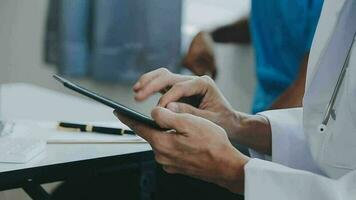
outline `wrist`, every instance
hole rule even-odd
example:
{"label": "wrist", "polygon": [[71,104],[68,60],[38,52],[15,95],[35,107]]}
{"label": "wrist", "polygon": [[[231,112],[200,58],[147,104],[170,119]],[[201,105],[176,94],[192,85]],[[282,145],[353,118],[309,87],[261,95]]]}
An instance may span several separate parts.
{"label": "wrist", "polygon": [[271,129],[270,124],[267,118],[261,115],[251,115],[239,112],[235,112],[237,117],[235,117],[234,127],[234,131],[230,137],[231,140],[242,144],[259,152],[270,155],[271,153]]}
{"label": "wrist", "polygon": [[243,193],[244,191],[244,180],[245,175],[244,170],[245,165],[247,164],[250,158],[244,155],[234,148],[232,147],[233,148],[232,155],[229,156],[229,164],[226,164],[225,167],[224,171],[225,171],[224,187],[235,193]]}
{"label": "wrist", "polygon": [[253,115],[251,115],[244,113],[236,111],[232,111],[231,114],[230,120],[231,128],[229,135],[229,139],[236,142],[241,142],[241,140],[245,140],[245,136],[246,138],[248,134],[246,133],[249,131],[251,124],[251,120],[253,120]]}

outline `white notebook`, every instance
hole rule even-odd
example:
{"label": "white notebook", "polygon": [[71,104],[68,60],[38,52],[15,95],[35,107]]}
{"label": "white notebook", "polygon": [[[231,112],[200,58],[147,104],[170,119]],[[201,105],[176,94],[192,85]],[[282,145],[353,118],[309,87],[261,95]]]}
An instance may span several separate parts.
{"label": "white notebook", "polygon": [[0,137],[0,162],[3,163],[26,163],[38,155],[45,151],[46,147],[46,141],[43,140],[33,139],[14,138],[3,136],[5,137]]}
{"label": "white notebook", "polygon": [[[47,144],[75,144],[88,143],[86,144],[95,143],[145,143],[145,141],[140,137],[136,135],[115,135],[94,133],[88,132],[90,133],[82,132],[69,132],[57,129],[58,122],[26,122],[29,123],[27,126],[32,126],[31,130],[41,134],[43,136],[40,138],[46,138]],[[118,121],[116,122],[73,122],[71,123],[88,124],[98,126],[126,129],[129,130],[127,126]]]}
{"label": "white notebook", "polygon": [[135,135],[125,135],[119,136],[103,134],[91,133],[81,133],[77,132],[79,133],[54,133],[53,136],[52,136],[47,139],[47,143],[50,144],[87,144],[94,143],[92,144],[105,143],[109,144],[112,143],[145,143],[145,141],[141,138]]}

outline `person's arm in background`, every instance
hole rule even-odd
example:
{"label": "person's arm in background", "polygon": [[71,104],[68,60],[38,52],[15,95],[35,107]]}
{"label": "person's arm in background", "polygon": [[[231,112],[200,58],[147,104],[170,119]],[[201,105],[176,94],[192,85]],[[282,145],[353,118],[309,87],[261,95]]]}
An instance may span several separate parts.
{"label": "person's arm in background", "polygon": [[213,43],[226,43],[249,44],[251,41],[249,26],[249,22],[248,17],[244,17],[246,18],[241,19],[234,23],[224,26],[218,28],[210,33],[203,31],[199,32],[193,39],[187,54],[183,59],[182,63],[185,67],[189,69],[195,74],[200,76],[205,75],[210,75],[214,79],[215,79],[217,72],[216,64],[213,49]]}
{"label": "person's arm in background", "polygon": [[249,21],[248,17],[245,17],[232,24],[220,27],[213,31],[211,34],[213,41],[219,43],[230,43],[245,44],[249,44],[251,41],[249,26]]}
{"label": "person's arm in background", "polygon": [[276,99],[270,108],[271,109],[291,108],[296,107],[301,107],[305,89],[305,85],[307,68],[308,63],[309,53],[307,53],[301,62],[299,73],[296,80],[294,81],[292,85],[290,85],[286,91]]}
{"label": "person's arm in background", "polygon": [[[249,28],[249,21],[247,17],[232,24],[218,28],[211,33],[203,32],[198,33],[192,42],[188,52],[183,61],[183,65],[189,69],[195,74],[200,76],[204,75],[208,75],[215,79],[217,74],[217,69],[213,49],[213,42],[220,43],[224,43],[247,44],[251,42],[251,38]],[[275,100],[269,109],[274,109],[298,107],[302,106],[302,99],[303,99],[305,83],[309,52],[307,52],[301,62],[299,73],[296,79],[291,86]]]}
{"label": "person's arm in background", "polygon": [[301,44],[303,49],[305,53],[304,57],[300,61],[299,73],[295,81],[289,86],[287,90],[280,95],[273,103],[269,109],[275,109],[296,107],[300,107],[302,104],[302,100],[304,95],[307,69],[309,54],[317,25],[319,20],[320,15],[324,0],[314,0],[312,1],[304,1],[309,3],[306,4],[307,9],[305,21],[306,23],[304,27],[303,32],[298,31],[303,34],[303,40]]}

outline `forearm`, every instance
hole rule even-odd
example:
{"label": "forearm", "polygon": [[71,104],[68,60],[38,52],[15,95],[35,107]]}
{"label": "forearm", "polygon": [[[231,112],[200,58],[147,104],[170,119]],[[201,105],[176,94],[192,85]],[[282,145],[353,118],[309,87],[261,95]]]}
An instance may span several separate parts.
{"label": "forearm", "polygon": [[[267,118],[263,116],[257,115],[250,115],[242,113],[235,112],[233,120],[234,128],[230,132],[229,136],[231,140],[236,141],[246,146],[259,152],[264,154],[271,155],[272,137],[271,126]],[[304,93],[306,74],[309,54],[307,53],[304,57],[301,63],[300,67],[300,71],[297,78],[293,84],[277,99],[271,107],[271,109],[275,109],[297,107],[301,107]]]}
{"label": "forearm", "polygon": [[293,85],[291,86],[280,96],[278,98],[272,105],[269,109],[272,110],[276,109],[289,108],[301,107],[304,93],[304,85],[302,84],[296,84],[298,85]]}
{"label": "forearm", "polygon": [[225,26],[219,28],[212,32],[211,34],[214,41],[220,43],[235,43],[246,44],[251,42],[251,40],[249,28],[249,21],[247,17],[246,17],[232,24]]}

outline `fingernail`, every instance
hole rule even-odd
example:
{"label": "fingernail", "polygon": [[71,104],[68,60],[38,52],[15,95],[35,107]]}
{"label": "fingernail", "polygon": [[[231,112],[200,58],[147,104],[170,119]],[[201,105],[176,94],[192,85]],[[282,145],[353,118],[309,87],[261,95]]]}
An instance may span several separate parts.
{"label": "fingernail", "polygon": [[176,103],[170,103],[167,105],[167,109],[171,110],[173,112],[177,112],[175,113],[179,112],[178,104]]}

